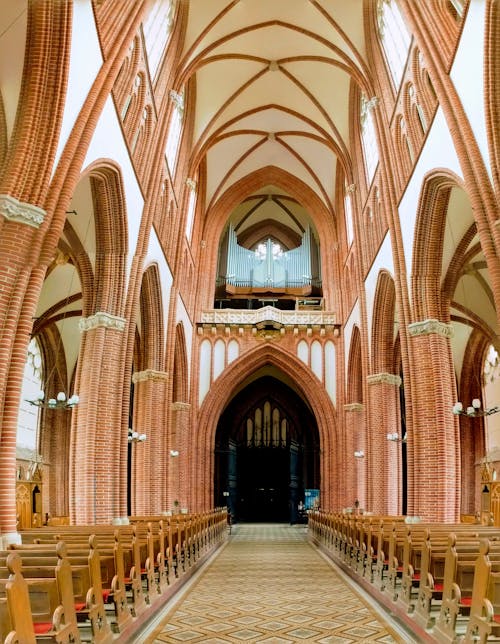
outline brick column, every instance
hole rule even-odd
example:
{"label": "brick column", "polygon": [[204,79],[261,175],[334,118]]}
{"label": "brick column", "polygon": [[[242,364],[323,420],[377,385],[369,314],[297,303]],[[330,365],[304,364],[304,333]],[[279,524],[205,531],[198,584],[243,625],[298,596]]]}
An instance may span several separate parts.
{"label": "brick column", "polygon": [[167,391],[168,373],[150,369],[132,374],[132,382],[134,383],[133,430],[147,436],[146,441],[132,445],[132,480],[128,482],[131,486],[132,514],[157,514],[168,509],[166,497],[167,489],[167,480],[166,475],[169,462],[166,427],[164,409]]}
{"label": "brick column", "polygon": [[370,474],[369,497],[369,509],[377,514],[396,514],[401,512],[401,451],[398,447],[398,443],[387,440],[387,433],[396,433],[401,434],[400,420],[398,412],[399,407],[398,390],[401,384],[400,376],[387,373],[379,373],[368,376],[367,381],[369,389],[371,420],[370,425],[370,434],[368,438],[369,448],[369,458],[368,462]]}
{"label": "brick column", "polygon": [[[359,500],[361,508],[370,509],[366,507],[367,499],[366,480],[366,458],[367,450],[364,413],[364,407],[362,403],[351,403],[343,406],[346,413],[345,424],[346,431],[345,442],[345,456],[346,460],[344,466],[345,488],[344,493],[341,497],[345,506],[350,507],[354,505],[355,500]],[[363,451],[365,456],[359,458],[354,456],[354,452]]]}
{"label": "brick column", "polygon": [[188,490],[189,480],[191,472],[190,467],[188,431],[189,433],[189,417],[191,404],[183,402],[172,402],[172,427],[170,449],[179,452],[178,457],[170,457],[169,478],[170,484],[169,486],[171,505],[175,499],[179,501],[179,508],[183,508],[187,507],[191,510],[188,506]]}
{"label": "brick column", "polygon": [[[0,529],[4,543],[20,541],[16,526],[16,450],[18,413],[26,354],[38,290],[33,288],[29,298],[24,297],[27,291],[32,267],[28,263],[29,252],[35,241],[38,229],[42,224],[46,214],[43,209],[29,203],[22,202],[7,194],[1,194],[0,199],[0,261],[0,429],[1,433],[0,456]],[[41,289],[43,279],[40,275],[36,288]],[[18,320],[16,333],[13,320]]]}
{"label": "brick column", "polygon": [[103,312],[99,312],[80,321],[82,337],[75,390],[79,393],[80,403],[73,411],[72,434],[70,460],[70,515],[72,523],[80,524],[93,523],[109,523],[113,518],[126,517],[126,497],[122,498],[120,483],[122,469],[127,467],[127,428],[122,426],[123,390],[123,363],[126,319]]}
{"label": "brick column", "polygon": [[431,319],[407,325],[411,344],[413,386],[412,390],[414,415],[412,426],[408,436],[408,447],[413,453],[414,482],[413,507],[409,507],[408,513],[418,515],[427,520],[445,522],[459,521],[460,507],[460,476],[459,424],[456,416],[452,414],[452,407],[455,401],[454,364],[449,340],[453,332],[452,326],[436,320]]}

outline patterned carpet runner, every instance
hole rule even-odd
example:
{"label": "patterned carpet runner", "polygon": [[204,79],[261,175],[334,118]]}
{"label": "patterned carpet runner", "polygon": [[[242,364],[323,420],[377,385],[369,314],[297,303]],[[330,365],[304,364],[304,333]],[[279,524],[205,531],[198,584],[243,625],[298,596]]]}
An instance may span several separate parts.
{"label": "patterned carpet runner", "polygon": [[152,633],[140,641],[149,644],[190,642],[208,644],[243,643],[282,644],[312,642],[323,644],[377,643],[411,642],[408,638],[403,638],[348,585],[334,567],[307,540],[306,527],[270,524],[240,524],[233,527],[228,544],[194,582],[183,596],[165,610],[165,614]]}

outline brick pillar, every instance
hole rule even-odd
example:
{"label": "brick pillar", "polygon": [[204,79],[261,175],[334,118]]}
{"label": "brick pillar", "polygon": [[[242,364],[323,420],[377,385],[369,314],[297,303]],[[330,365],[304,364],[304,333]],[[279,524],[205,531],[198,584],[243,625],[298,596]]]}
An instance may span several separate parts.
{"label": "brick pillar", "polygon": [[459,422],[452,412],[455,394],[454,367],[449,339],[452,334],[452,326],[436,320],[431,319],[407,325],[411,343],[413,379],[412,391],[414,412],[412,425],[408,433],[408,449],[413,451],[413,479],[415,487],[413,495],[413,507],[408,508],[408,513],[418,515],[427,520],[446,522],[459,521],[460,507],[460,476]]}
{"label": "brick pillar", "polygon": [[82,336],[75,389],[80,397],[80,403],[73,409],[72,435],[70,459],[70,519],[75,524],[98,523],[108,523],[114,518],[127,516],[126,500],[121,491],[120,481],[127,466],[127,428],[122,426],[123,390],[123,361],[125,341],[125,319],[103,312],[99,312],[80,321]]}
{"label": "brick pillar", "polygon": [[172,501],[178,500],[181,508],[187,508],[191,511],[189,507],[189,500],[188,496],[191,471],[190,466],[189,424],[190,410],[191,406],[189,403],[181,402],[172,402],[172,418],[171,449],[179,452],[179,456],[170,458],[170,489]]}
{"label": "brick pillar", "polygon": [[167,480],[166,475],[169,462],[169,454],[164,410],[168,377],[168,373],[150,369],[140,372],[135,372],[131,378],[134,384],[133,429],[137,433],[146,435],[146,441],[132,444],[131,452],[132,462],[131,470],[132,474],[131,485],[132,514],[157,514],[168,509],[166,496],[167,490]]}
{"label": "brick pillar", "polygon": [[[368,509],[366,505],[367,501],[366,476],[366,458],[367,450],[364,413],[364,407],[362,403],[351,403],[343,406],[346,413],[345,425],[346,429],[344,474],[345,480],[345,490],[342,496],[344,505],[351,508],[354,504],[355,500],[359,500],[361,508]],[[362,451],[365,457],[356,457],[353,453]]]}
{"label": "brick pillar", "polygon": [[368,376],[371,420],[370,419],[369,454],[368,462],[370,473],[369,496],[369,509],[376,514],[397,514],[401,512],[401,443],[387,440],[387,434],[397,433],[401,439],[401,425],[399,415],[399,388],[401,384],[400,376],[387,373],[379,373]]}

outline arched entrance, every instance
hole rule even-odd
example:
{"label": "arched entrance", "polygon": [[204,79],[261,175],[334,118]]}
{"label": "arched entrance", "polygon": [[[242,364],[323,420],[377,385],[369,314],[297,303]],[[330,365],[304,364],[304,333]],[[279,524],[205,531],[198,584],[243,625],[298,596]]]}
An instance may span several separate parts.
{"label": "arched entrance", "polygon": [[215,448],[215,461],[214,500],[216,505],[227,505],[235,521],[272,522],[298,522],[300,518],[299,506],[304,503],[305,491],[311,489],[319,489],[319,434],[314,416],[304,400],[293,390],[277,378],[267,375],[255,380],[235,395],[222,414],[217,428]]}

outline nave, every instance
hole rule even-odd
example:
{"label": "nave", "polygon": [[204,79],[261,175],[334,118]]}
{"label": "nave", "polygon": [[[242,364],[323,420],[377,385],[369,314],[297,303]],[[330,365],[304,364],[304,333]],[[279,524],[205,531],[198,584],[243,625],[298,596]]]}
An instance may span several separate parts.
{"label": "nave", "polygon": [[315,547],[309,541],[307,527],[302,525],[248,523],[235,525],[227,542],[172,601],[133,644],[147,644],[183,642],[218,644],[225,642],[260,642],[268,644],[285,644],[297,642],[316,642],[322,644],[372,642],[394,643],[418,641],[406,633],[354,586],[342,572]]}

